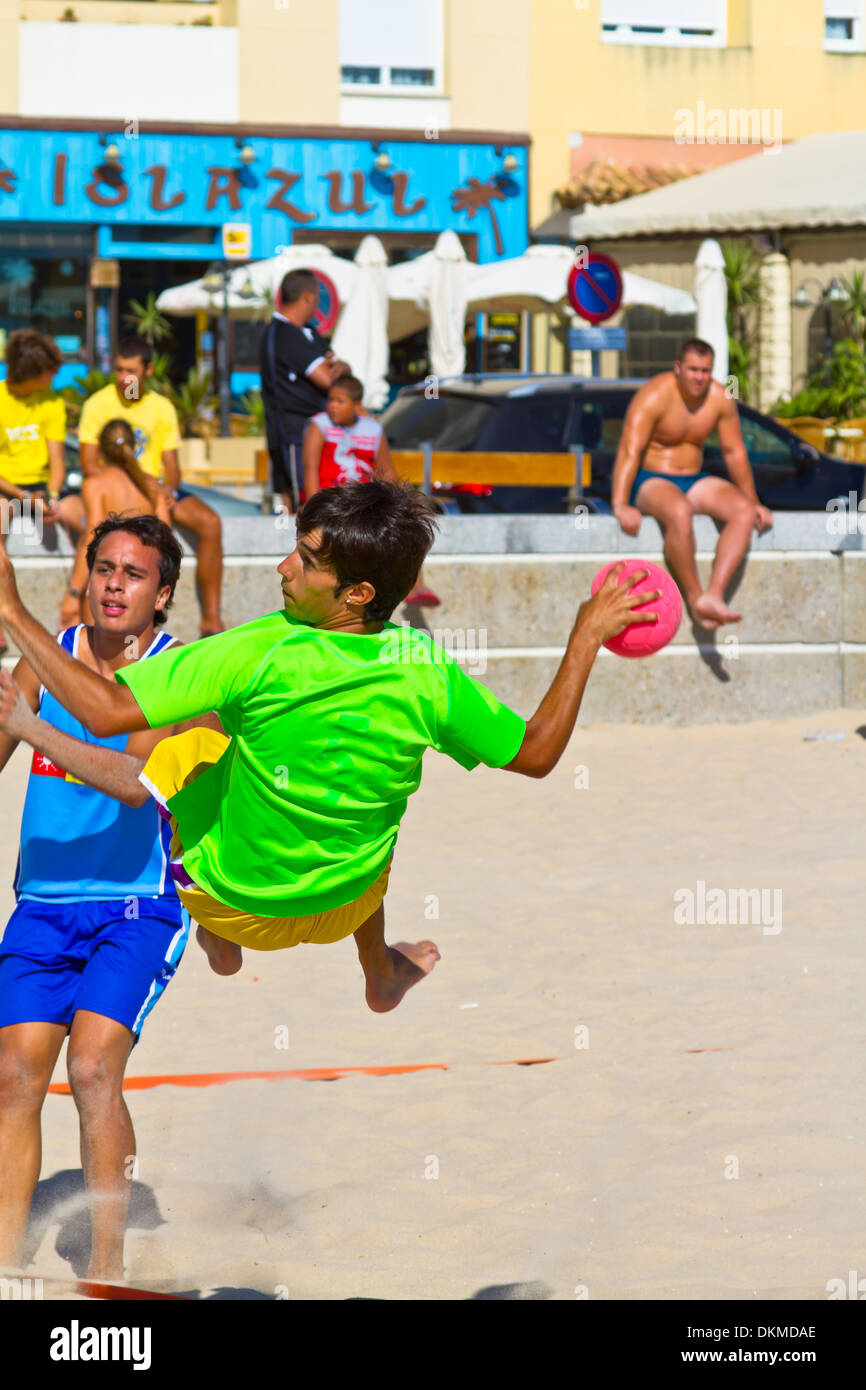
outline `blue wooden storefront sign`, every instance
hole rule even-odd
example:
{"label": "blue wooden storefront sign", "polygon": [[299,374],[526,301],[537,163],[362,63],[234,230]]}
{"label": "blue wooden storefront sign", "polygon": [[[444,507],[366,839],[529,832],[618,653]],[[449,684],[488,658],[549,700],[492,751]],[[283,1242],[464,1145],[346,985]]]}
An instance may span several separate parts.
{"label": "blue wooden storefront sign", "polygon": [[[507,150],[518,159],[518,170],[503,174],[503,150],[490,144],[451,143],[435,140],[379,140],[378,155],[387,154],[391,166],[383,173],[369,139],[335,138],[280,138],[251,134],[242,141],[256,158],[244,164],[234,136],[140,130],[132,124],[108,136],[97,131],[0,128],[0,222],[88,224],[99,228],[99,255],[136,255],[142,258],[211,259],[218,255],[220,226],[225,222],[249,222],[252,226],[251,258],[261,258],[290,242],[296,230],[438,233],[444,229],[477,234],[480,262],[519,255],[527,246],[527,149],[518,145]],[[159,237],[159,229],[198,228],[200,239],[184,241]]]}

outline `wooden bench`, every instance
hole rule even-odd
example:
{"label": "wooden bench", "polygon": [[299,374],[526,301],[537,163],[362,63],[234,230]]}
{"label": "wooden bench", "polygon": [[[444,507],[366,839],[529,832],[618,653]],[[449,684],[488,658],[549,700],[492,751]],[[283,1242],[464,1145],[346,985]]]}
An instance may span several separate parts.
{"label": "wooden bench", "polygon": [[257,449],[249,464],[228,464],[205,462],[186,465],[183,470],[183,479],[197,485],[208,487],[233,485],[237,487],[238,495],[242,496],[244,487],[256,484],[267,484],[269,477],[269,458],[267,450]]}
{"label": "wooden bench", "polygon": [[476,484],[494,486],[568,487],[576,502],[591,483],[591,455],[576,450],[568,453],[466,452],[435,451],[427,445],[417,450],[395,450],[390,454],[397,474],[409,481],[421,484],[425,492],[430,493],[434,484]]}

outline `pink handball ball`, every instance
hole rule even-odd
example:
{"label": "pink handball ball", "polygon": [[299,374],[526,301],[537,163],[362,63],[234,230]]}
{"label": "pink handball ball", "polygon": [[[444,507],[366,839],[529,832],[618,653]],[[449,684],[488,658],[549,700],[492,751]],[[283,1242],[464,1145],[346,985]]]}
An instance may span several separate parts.
{"label": "pink handball ball", "polygon": [[[628,658],[646,657],[662,649],[675,635],[682,617],[682,599],[676,584],[666,571],[649,561],[628,558],[617,582],[621,585],[634,571],[647,570],[649,574],[635,586],[632,592],[660,590],[662,595],[659,599],[640,606],[635,612],[646,610],[657,613],[658,621],[653,624],[632,623],[619,634],[605,642],[604,646],[613,653]],[[604,566],[593,579],[591,591],[594,595],[603,583],[611,569],[619,562],[614,561]]]}

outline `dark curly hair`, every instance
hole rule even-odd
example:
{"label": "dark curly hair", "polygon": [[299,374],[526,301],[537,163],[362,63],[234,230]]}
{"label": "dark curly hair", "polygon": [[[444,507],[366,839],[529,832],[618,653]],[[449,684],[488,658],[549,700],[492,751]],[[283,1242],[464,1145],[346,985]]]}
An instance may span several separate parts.
{"label": "dark curly hair", "polygon": [[297,535],[308,535],[319,527],[323,536],[319,556],[334,569],[339,581],[338,590],[367,580],[376,591],[366,611],[370,619],[386,621],[398,604],[412,591],[421,565],[436,536],[436,519],[432,503],[408,483],[389,483],[375,478],[367,482],[353,482],[320,490],[304,504],[297,514]]}
{"label": "dark curly hair", "polygon": [[92,573],[100,544],[109,535],[119,531],[125,531],[137,537],[143,544],[156,549],[159,555],[159,569],[160,587],[168,586],[170,590],[169,598],[163,610],[154,613],[154,622],[157,626],[166,622],[166,612],[172,605],[175,589],[179,578],[182,555],[181,548],[171,530],[166,524],[153,515],[124,516],[111,512],[108,517],[96,527],[87,548],[86,555],[88,571]]}

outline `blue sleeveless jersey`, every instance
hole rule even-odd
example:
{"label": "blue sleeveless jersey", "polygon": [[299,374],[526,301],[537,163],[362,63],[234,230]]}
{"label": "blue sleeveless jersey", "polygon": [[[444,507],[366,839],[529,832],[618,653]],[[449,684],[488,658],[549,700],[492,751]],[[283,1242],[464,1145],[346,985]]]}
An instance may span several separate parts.
{"label": "blue sleeveless jersey", "polygon": [[[59,902],[119,900],[130,896],[177,898],[170,867],[170,825],[160,817],[152,800],[138,808],[128,807],[112,797],[86,786],[34,749],[22,819],[20,851],[14,886],[17,898]],[[40,717],[61,731],[85,743],[123,751],[129,735],[124,733],[107,738],[96,738],[43,687],[40,692]],[[57,641],[75,657],[84,624],[64,630]],[[159,632],[141,659],[148,659],[172,644],[177,639]]]}

